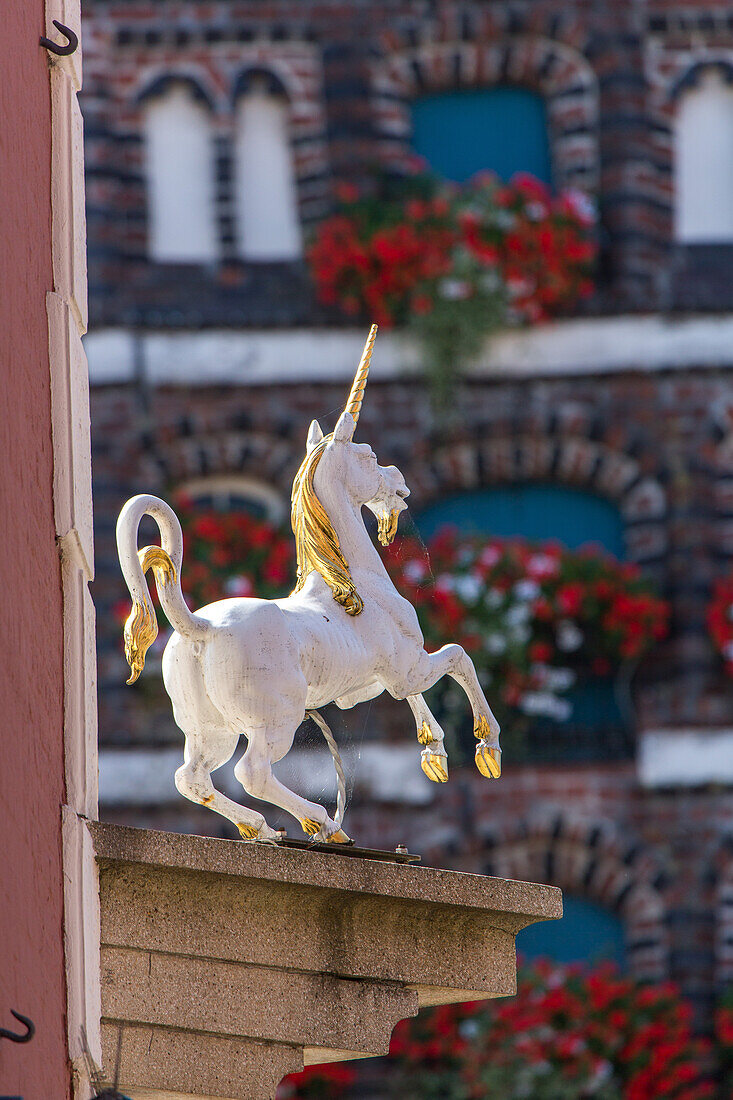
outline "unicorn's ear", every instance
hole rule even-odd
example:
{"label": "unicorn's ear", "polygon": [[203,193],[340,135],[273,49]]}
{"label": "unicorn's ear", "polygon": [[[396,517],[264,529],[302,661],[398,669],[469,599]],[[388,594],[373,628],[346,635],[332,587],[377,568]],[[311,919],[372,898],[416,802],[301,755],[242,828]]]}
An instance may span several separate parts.
{"label": "unicorn's ear", "polygon": [[310,453],[322,440],[324,438],[323,433],[317,421],[313,420],[310,425],[306,445],[307,453]]}
{"label": "unicorn's ear", "polygon": [[333,434],[334,440],[340,442],[351,442],[355,429],[355,420],[350,412],[344,411],[340,416]]}

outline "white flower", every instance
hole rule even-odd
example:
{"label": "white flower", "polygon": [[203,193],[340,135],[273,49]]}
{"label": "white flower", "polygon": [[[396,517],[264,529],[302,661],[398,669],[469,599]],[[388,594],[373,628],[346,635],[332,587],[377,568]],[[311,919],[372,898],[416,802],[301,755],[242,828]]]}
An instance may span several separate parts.
{"label": "white flower", "polygon": [[509,607],[505,616],[506,621],[509,626],[517,626],[526,623],[530,617],[531,611],[526,603],[517,603]]}
{"label": "white flower", "polygon": [[469,297],[471,293],[471,289],[470,285],[467,281],[453,278],[445,278],[439,283],[438,290],[441,297],[448,300],[460,300]]}
{"label": "white flower", "polygon": [[531,636],[531,629],[526,624],[520,624],[511,628],[510,626],[509,633],[510,639],[514,644],[522,646],[528,642]]}
{"label": "white flower", "polygon": [[560,723],[568,720],[572,713],[572,704],[566,699],[555,697],[553,708],[549,716]]}
{"label": "white flower", "polygon": [[227,578],[224,586],[226,594],[233,597],[245,597],[251,595],[254,591],[252,583],[248,576],[241,575],[237,575]]}
{"label": "white flower", "polygon": [[527,571],[532,578],[539,580],[557,575],[559,568],[558,560],[549,555],[543,554],[535,554],[530,557],[527,566]]}
{"label": "white flower", "polygon": [[482,587],[481,579],[471,574],[468,574],[457,577],[454,583],[454,589],[461,599],[469,603],[475,603],[481,593]]}
{"label": "white flower", "polygon": [[585,636],[575,623],[568,620],[563,620],[558,624],[557,637],[557,643],[559,648],[564,652],[572,652],[576,650],[581,646]]}
{"label": "white flower", "polygon": [[514,298],[531,294],[535,288],[536,284],[533,280],[525,278],[509,278],[507,281],[507,287],[510,297]]}
{"label": "white flower", "polygon": [[725,659],[729,661],[733,661],[733,641],[729,641],[723,648],[722,653]]}
{"label": "white flower", "polygon": [[499,560],[501,556],[501,552],[496,546],[488,545],[481,552],[478,560],[481,565],[490,568],[494,566]]}
{"label": "white flower", "polygon": [[594,1093],[600,1088],[611,1078],[613,1071],[611,1063],[607,1060],[603,1060],[598,1062],[595,1068],[594,1073],[588,1083],[588,1086]]}
{"label": "white flower", "polygon": [[571,669],[563,668],[547,668],[547,683],[553,690],[562,692],[567,690],[572,687],[576,680],[576,675]]}
{"label": "white flower", "polygon": [[504,594],[498,589],[492,588],[487,591],[484,600],[485,604],[489,609],[494,610],[501,606],[504,601]]}
{"label": "white flower", "polygon": [[530,220],[534,221],[538,221],[546,217],[547,213],[546,205],[539,201],[533,201],[525,205],[525,212]]}
{"label": "white flower", "polygon": [[565,191],[565,197],[579,218],[588,224],[594,223],[596,219],[596,209],[592,199],[584,192],[578,189],[572,188]]}
{"label": "white flower", "polygon": [[553,708],[554,698],[550,693],[539,691],[532,691],[524,694],[521,699],[519,705],[521,710],[528,715],[549,715]]}
{"label": "white flower", "polygon": [[507,641],[503,634],[496,633],[490,633],[484,640],[484,647],[486,651],[492,654],[497,655],[503,654],[507,648]]}
{"label": "white flower", "polygon": [[436,588],[442,591],[453,591],[455,584],[455,580],[452,574],[444,573],[438,576],[436,580]]}
{"label": "white flower", "polygon": [[522,698],[519,705],[521,710],[528,715],[542,716],[551,718],[557,721],[565,721],[572,712],[572,707],[566,700],[560,699],[549,692],[535,691],[526,693]]}
{"label": "white flower", "polygon": [[424,561],[417,559],[412,559],[404,566],[404,572],[406,579],[412,583],[418,583],[426,577],[428,571]]}
{"label": "white flower", "polygon": [[540,592],[540,587],[533,579],[523,579],[515,584],[513,590],[516,596],[521,600],[529,601],[536,599]]}

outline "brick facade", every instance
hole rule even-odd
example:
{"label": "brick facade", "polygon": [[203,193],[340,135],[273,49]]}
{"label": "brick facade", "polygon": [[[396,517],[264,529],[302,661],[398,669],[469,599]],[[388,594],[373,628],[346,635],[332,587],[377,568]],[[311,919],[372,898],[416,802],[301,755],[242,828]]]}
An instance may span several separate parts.
{"label": "brick facade", "polygon": [[[594,310],[731,307],[726,247],[676,248],[672,238],[672,120],[676,95],[707,64],[728,70],[733,49],[733,28],[725,11],[711,4],[641,9],[627,2],[590,11],[581,3],[430,4],[409,0],[394,4],[213,3],[199,20],[195,2],[176,6],[97,0],[86,10],[87,58],[85,101],[92,318],[97,323],[186,325],[312,322],[317,314],[301,264],[252,265],[236,260],[232,219],[232,107],[253,72],[265,74],[288,99],[301,216],[306,227],[327,209],[335,180],[364,180],[375,166],[399,171],[409,151],[409,97],[420,91],[517,82],[541,92],[547,103],[555,184],[582,188],[598,200],[602,251],[601,280]],[[223,261],[214,272],[149,264],[145,258],[146,221],[140,122],[141,97],[173,78],[191,83],[211,109],[216,144],[217,214]]]}
{"label": "brick facade", "polygon": [[[584,189],[598,203],[601,252],[598,293],[589,308],[595,314],[728,308],[733,281],[725,245],[707,251],[676,246],[672,233],[672,127],[675,98],[701,65],[726,66],[733,47],[733,19],[722,4],[589,5],[548,0],[504,3],[268,3],[156,3],[139,0],[96,0],[86,8],[85,99],[91,312],[93,324],[139,331],[316,324],[331,320],[314,306],[303,264],[245,264],[234,256],[231,165],[233,103],[253,72],[265,73],[274,90],[288,97],[301,217],[306,227],[328,209],[336,180],[364,181],[375,165],[398,172],[409,155],[409,99],[419,91],[517,82],[540,91],[547,102],[555,183]],[[426,395],[413,378],[370,383],[359,430],[381,457],[404,470],[414,511],[461,491],[533,480],[582,487],[613,502],[623,518],[627,555],[654,579],[673,607],[672,635],[634,677],[634,730],[731,727],[731,690],[708,639],[703,615],[713,579],[727,566],[733,546],[733,411],[729,364],[713,364],[692,353],[687,367],[652,368],[632,355],[621,370],[516,377],[479,372],[464,385],[451,433],[432,434]],[[487,786],[473,770],[456,769],[430,809],[356,803],[350,812],[353,831],[364,845],[404,840],[435,863],[555,883],[618,912],[624,923],[630,968],[641,977],[679,979],[708,1024],[715,990],[733,975],[733,797],[722,785],[679,791],[643,789],[633,760],[545,767],[508,762],[501,782]],[[150,386],[141,360],[137,382],[92,387],[101,740],[103,748],[180,744],[167,701],[154,673],[127,690],[114,605],[126,597],[114,549],[114,520],[126,497],[144,490],[170,497],[188,479],[240,473],[271,485],[287,501],[311,417],[331,427],[345,395],[342,384],[306,382],[267,385]],[[213,269],[151,264],[146,257],[146,220],[140,125],[141,101],[167,79],[192,81],[210,106],[216,139],[217,211],[223,262]],[[216,832],[219,821],[182,803],[174,809],[118,810],[117,819]],[[411,720],[394,705],[373,713],[374,725],[412,735]]]}

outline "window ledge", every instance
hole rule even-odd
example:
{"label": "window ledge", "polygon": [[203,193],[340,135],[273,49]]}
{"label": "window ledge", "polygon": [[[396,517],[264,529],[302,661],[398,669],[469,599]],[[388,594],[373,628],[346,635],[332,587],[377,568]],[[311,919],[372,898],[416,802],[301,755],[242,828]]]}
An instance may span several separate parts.
{"label": "window ledge", "polygon": [[683,787],[687,788],[714,785],[733,786],[733,729],[702,730],[694,729],[660,729],[645,731],[639,735],[637,764],[640,783],[648,788]]}
{"label": "window ledge", "polygon": [[[136,366],[142,356],[148,384],[189,386],[234,385],[238,386],[285,383],[350,382],[363,348],[365,329],[292,328],[210,329],[195,331],[150,330],[137,334],[121,327],[95,329],[84,340],[92,384],[118,384],[134,382]],[[468,372],[472,378],[512,379],[518,377],[592,375],[629,371],[647,373],[704,366],[730,366],[733,361],[733,312],[715,315],[675,318],[653,315],[559,321],[524,330],[502,332],[488,342],[484,353]],[[376,381],[403,379],[419,370],[419,348],[399,333],[387,332],[380,335],[370,374]]]}

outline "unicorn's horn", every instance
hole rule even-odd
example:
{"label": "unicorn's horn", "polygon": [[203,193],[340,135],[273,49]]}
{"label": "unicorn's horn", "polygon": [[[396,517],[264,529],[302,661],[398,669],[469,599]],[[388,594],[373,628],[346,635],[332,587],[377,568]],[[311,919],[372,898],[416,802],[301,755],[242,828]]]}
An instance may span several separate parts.
{"label": "unicorn's horn", "polygon": [[377,333],[378,326],[374,323],[371,327],[345,408],[352,416],[356,425],[360,412],[370,364],[371,357]]}

